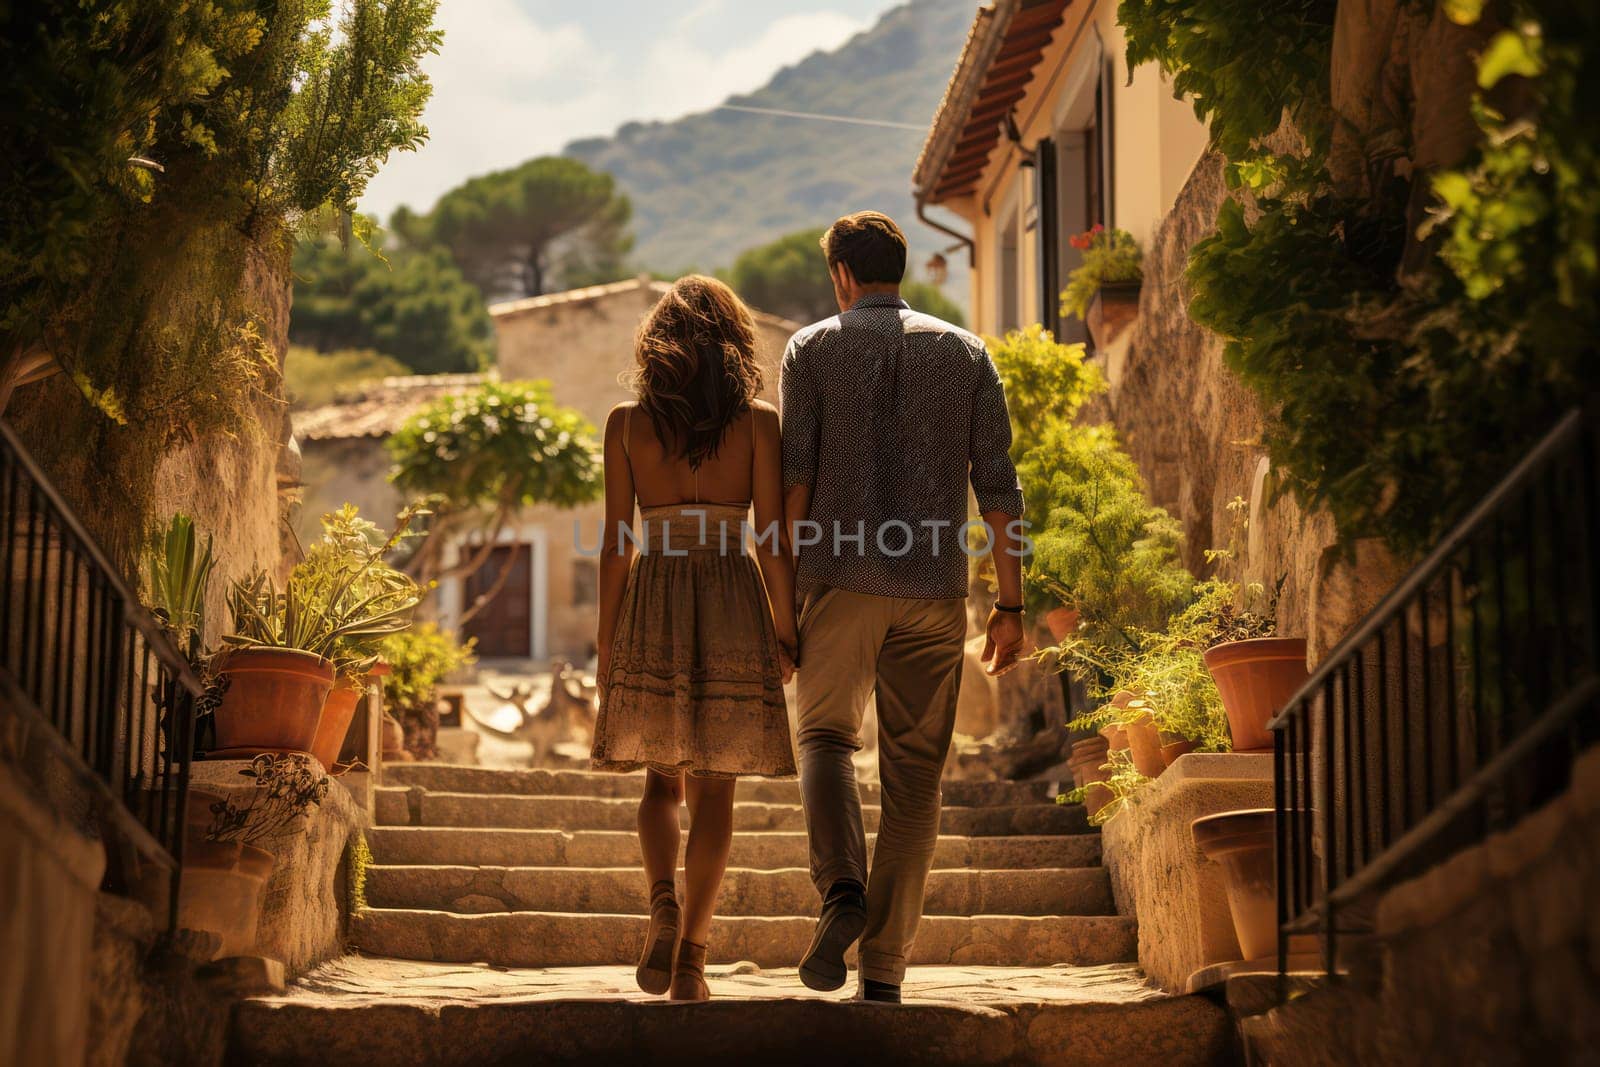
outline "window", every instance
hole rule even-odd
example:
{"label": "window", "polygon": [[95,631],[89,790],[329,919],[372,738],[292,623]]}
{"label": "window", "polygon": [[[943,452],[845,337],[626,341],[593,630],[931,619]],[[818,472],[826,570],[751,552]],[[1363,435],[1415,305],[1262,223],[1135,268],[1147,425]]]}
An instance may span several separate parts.
{"label": "window", "polygon": [[598,566],[594,560],[583,558],[573,560],[572,583],[572,602],[575,607],[595,606],[598,602]]}
{"label": "window", "polygon": [[1111,137],[1112,66],[1109,57],[1096,57],[1096,68],[1084,72],[1082,86],[1059,119],[1055,137],[1038,145],[1039,161],[1036,171],[1041,202],[1048,200],[1056,204],[1055,217],[1042,232],[1055,234],[1055,239],[1042,242],[1039,273],[1044,322],[1055,321],[1058,338],[1068,342],[1088,340],[1084,324],[1077,319],[1059,320],[1059,290],[1064,287],[1067,275],[1081,263],[1081,254],[1067,243],[1069,238],[1098,224],[1110,227],[1114,219],[1111,203],[1113,147]]}
{"label": "window", "polygon": [[999,285],[996,320],[1001,334],[1021,327],[1021,277],[1019,215],[1017,207],[1013,204],[1001,215],[999,248]]}

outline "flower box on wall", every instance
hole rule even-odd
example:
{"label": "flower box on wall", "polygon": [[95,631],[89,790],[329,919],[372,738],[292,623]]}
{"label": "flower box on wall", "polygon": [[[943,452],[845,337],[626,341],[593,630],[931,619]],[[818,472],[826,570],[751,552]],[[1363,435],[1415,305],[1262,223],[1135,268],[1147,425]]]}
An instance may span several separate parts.
{"label": "flower box on wall", "polygon": [[1086,324],[1096,349],[1107,347],[1132,323],[1138,312],[1141,282],[1116,282],[1101,285],[1090,302],[1086,318]]}

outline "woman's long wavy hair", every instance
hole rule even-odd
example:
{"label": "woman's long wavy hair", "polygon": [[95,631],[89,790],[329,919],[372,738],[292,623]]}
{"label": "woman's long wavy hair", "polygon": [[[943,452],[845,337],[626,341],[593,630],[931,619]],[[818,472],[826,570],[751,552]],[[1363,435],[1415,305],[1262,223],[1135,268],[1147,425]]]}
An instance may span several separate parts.
{"label": "woman's long wavy hair", "polygon": [[763,387],[763,376],[755,355],[755,324],[750,310],[726,284],[706,276],[688,275],[677,281],[642,322],[636,338],[635,353],[637,365],[631,377],[640,408],[650,419],[658,438],[670,452],[687,459],[694,469],[716,454],[730,425],[748,409]]}

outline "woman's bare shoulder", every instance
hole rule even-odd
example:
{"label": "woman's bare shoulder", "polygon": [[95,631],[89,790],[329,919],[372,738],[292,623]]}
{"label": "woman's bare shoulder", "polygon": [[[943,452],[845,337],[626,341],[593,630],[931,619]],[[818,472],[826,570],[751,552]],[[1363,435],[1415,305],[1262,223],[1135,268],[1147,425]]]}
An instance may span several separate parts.
{"label": "woman's bare shoulder", "polygon": [[762,419],[764,423],[776,423],[779,414],[777,408],[767,400],[757,398],[750,401],[750,409],[753,417]]}
{"label": "woman's bare shoulder", "polygon": [[620,432],[628,413],[639,406],[637,401],[630,400],[616,404],[608,413],[605,423],[605,431],[608,436]]}

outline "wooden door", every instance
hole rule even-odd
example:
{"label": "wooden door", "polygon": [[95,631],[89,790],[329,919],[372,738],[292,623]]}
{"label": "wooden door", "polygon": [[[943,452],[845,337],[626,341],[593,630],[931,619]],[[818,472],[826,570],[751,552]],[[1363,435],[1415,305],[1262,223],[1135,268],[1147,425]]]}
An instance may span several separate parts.
{"label": "wooden door", "polygon": [[493,592],[493,596],[463,628],[465,636],[477,638],[477,655],[488,658],[527,658],[531,653],[532,625],[531,609],[533,545],[523,543],[495,547],[484,565],[465,582],[463,609],[468,610],[483,596]]}

